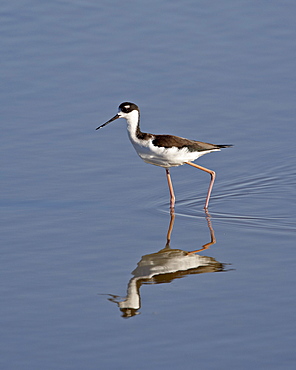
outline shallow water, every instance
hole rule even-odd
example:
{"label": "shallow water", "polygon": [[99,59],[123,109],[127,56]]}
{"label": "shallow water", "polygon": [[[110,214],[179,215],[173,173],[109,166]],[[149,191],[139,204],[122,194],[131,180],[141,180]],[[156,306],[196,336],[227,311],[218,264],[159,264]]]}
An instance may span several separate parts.
{"label": "shallow water", "polygon": [[[295,369],[295,199],[296,169],[293,149],[295,145],[295,5],[292,1],[267,3],[239,2],[152,1],[148,3],[108,1],[43,2],[14,0],[3,6],[1,26],[3,47],[1,61],[2,83],[0,87],[2,126],[0,151],[1,171],[1,298],[0,313],[2,333],[0,362],[3,369],[119,369],[182,368],[195,369],[240,368]],[[143,131],[172,134],[219,144],[234,144],[233,148],[202,157],[197,163],[216,171],[217,175],[207,216],[203,209],[209,178],[207,174],[185,165],[171,170],[177,200],[175,218],[170,231],[169,198],[164,169],[144,164],[137,156],[127,138],[124,120],[119,120],[98,131],[94,129],[116,113],[118,104],[127,100],[140,105]],[[186,252],[202,250],[195,255]]]}

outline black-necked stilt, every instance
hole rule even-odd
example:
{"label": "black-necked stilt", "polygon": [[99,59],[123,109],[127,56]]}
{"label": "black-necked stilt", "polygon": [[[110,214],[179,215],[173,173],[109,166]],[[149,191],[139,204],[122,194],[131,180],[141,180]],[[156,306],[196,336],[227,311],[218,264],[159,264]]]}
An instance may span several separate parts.
{"label": "black-necked stilt", "polygon": [[140,131],[140,111],[136,104],[129,102],[123,102],[119,107],[116,115],[108,121],[97,128],[98,129],[119,118],[125,118],[127,122],[127,129],[130,140],[139,156],[147,163],[159,166],[165,168],[170,194],[170,202],[171,210],[174,210],[175,198],[169,168],[182,165],[187,164],[211,174],[211,179],[204,208],[207,210],[212,189],[215,179],[215,172],[209,169],[200,166],[191,162],[203,155],[211,152],[218,151],[222,148],[230,147],[233,145],[218,145],[186,139],[181,137],[170,135],[156,135]]}

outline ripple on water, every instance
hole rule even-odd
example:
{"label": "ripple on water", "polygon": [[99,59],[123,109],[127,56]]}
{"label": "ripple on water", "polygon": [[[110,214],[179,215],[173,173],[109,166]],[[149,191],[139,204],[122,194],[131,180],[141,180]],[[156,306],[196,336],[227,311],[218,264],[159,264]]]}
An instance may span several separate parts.
{"label": "ripple on water", "polygon": [[[271,229],[280,232],[295,232],[296,228],[295,206],[295,173],[291,173],[290,169],[282,167],[271,171],[274,173],[261,173],[250,176],[242,176],[238,178],[216,183],[213,192],[210,203],[209,211],[210,215],[215,221],[234,225],[239,227],[243,227]],[[189,193],[183,194],[184,198],[177,201],[175,212],[180,216],[197,218],[206,216],[203,209],[205,198],[205,194],[197,193],[195,189]],[[168,203],[164,204],[157,204],[160,211],[168,212]]]}

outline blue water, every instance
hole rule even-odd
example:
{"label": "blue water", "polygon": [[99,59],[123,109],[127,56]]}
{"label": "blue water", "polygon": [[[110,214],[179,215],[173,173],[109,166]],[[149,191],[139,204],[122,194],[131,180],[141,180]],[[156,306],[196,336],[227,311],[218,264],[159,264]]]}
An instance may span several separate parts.
{"label": "blue water", "polygon": [[[13,1],[2,5],[0,26],[1,36],[1,136],[0,140],[1,196],[0,320],[1,324],[0,351],[1,369],[179,369],[255,368],[295,369],[295,347],[295,189],[296,181],[295,140],[296,92],[295,3],[291,1],[154,1],[145,2],[93,1]],[[177,199],[176,212],[169,248],[165,249],[170,221],[168,192],[164,169],[144,164],[137,156],[127,138],[124,120],[119,120],[98,131],[94,129],[113,116],[122,101],[133,101],[141,107],[142,131],[173,134],[219,144],[234,144],[233,148],[202,157],[198,163],[217,172],[208,218],[202,210],[210,176],[189,166],[174,168],[171,172]],[[213,235],[217,241],[188,260],[186,251],[199,250],[213,241]]]}

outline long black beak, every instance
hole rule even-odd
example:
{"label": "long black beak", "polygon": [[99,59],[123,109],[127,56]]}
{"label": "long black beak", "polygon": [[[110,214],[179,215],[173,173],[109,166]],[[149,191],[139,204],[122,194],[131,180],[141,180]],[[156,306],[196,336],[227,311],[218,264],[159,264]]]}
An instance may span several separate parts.
{"label": "long black beak", "polygon": [[115,116],[105,123],[96,128],[96,130],[97,130],[105,126],[111,122],[121,117],[119,116],[121,115],[117,114]]}

